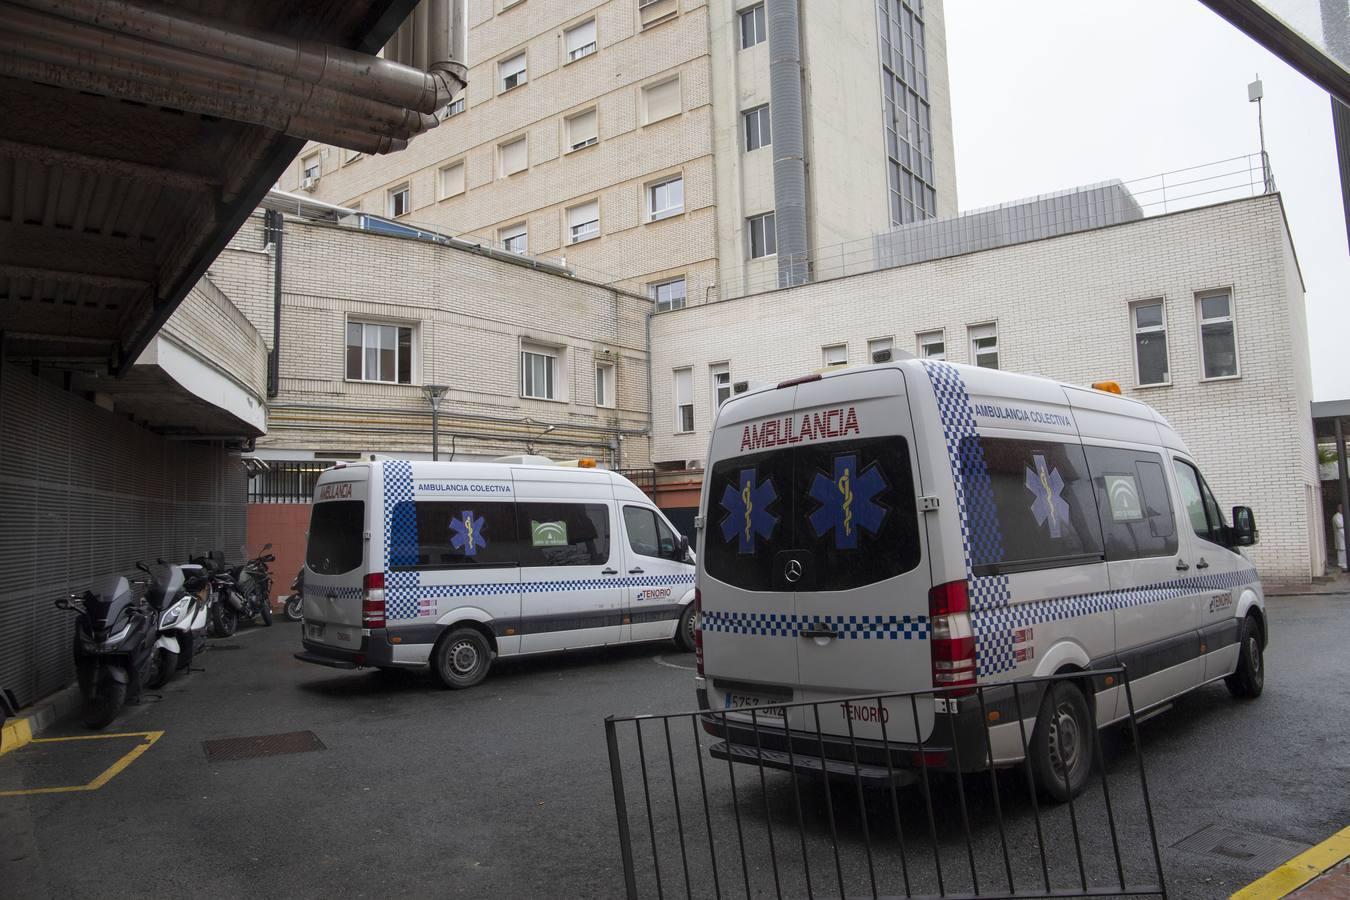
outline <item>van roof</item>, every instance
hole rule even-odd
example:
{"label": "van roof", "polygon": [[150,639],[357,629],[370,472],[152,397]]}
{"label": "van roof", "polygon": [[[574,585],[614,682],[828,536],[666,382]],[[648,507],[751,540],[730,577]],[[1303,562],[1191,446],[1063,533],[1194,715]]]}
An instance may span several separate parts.
{"label": "van roof", "polygon": [[341,462],[323,472],[320,477],[330,476],[334,473],[376,468],[395,462],[409,462],[418,467],[419,474],[428,475],[443,473],[447,475],[494,474],[499,477],[507,472],[534,472],[562,476],[569,481],[591,479],[628,487],[635,491],[642,492],[633,482],[615,470],[554,464],[525,463],[490,461],[457,462],[445,461],[381,459],[373,461]]}

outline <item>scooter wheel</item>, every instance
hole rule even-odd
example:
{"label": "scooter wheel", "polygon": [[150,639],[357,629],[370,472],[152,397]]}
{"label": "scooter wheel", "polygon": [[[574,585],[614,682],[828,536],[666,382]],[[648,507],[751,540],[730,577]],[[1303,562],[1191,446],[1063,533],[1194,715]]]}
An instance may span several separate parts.
{"label": "scooter wheel", "polygon": [[162,648],[154,651],[149,670],[146,675],[146,685],[153,690],[163,687],[170,679],[177,669],[179,655]]}
{"label": "scooter wheel", "polygon": [[285,601],[284,610],[286,618],[290,621],[297,622],[302,621],[303,617],[302,599],[297,596],[293,596]]}
{"label": "scooter wheel", "polygon": [[127,685],[107,678],[103,683],[96,686],[92,696],[87,699],[84,705],[82,718],[85,727],[92,729],[102,729],[113,721],[126,701]]}

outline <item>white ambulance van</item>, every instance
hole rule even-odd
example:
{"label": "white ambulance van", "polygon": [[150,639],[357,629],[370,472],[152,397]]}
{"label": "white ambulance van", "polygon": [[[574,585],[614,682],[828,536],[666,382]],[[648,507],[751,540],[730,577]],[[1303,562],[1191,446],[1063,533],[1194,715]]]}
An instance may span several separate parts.
{"label": "white ambulance van", "polygon": [[874,775],[894,766],[956,770],[971,771],[987,763],[982,713],[971,697],[925,695],[919,702],[841,703],[820,707],[822,742],[806,707],[783,710],[780,704],[1081,672],[1051,701],[1042,683],[1022,694],[1024,744],[1011,688],[984,691],[995,765],[1019,764],[1028,753],[1045,791],[1061,799],[1084,786],[1092,767],[1091,731],[1129,715],[1119,678],[1092,674],[1094,670],[1125,665],[1137,712],[1160,708],[1177,695],[1221,678],[1239,698],[1262,691],[1267,626],[1258,574],[1240,550],[1258,539],[1251,509],[1235,506],[1230,525],[1183,442],[1164,418],[1145,404],[1108,392],[1018,374],[927,360],[908,359],[797,379],[736,396],[720,408],[712,437],[699,517],[700,671],[697,688],[701,708],[722,711],[762,706],[761,735],[751,735],[746,714],[707,716],[708,728],[726,739],[713,753],[753,762],[755,739],[786,762],[785,741],[792,738],[795,764],[819,772],[831,759],[850,759],[850,726]]}
{"label": "white ambulance van", "polygon": [[692,650],[694,566],[687,542],[634,483],[612,471],[552,463],[544,457],[523,457],[523,464],[386,461],[341,465],[322,473],[315,488],[304,573],[303,661],[337,668],[429,666],[448,688],[467,688],[483,680],[495,658],[632,642],[672,639]]}

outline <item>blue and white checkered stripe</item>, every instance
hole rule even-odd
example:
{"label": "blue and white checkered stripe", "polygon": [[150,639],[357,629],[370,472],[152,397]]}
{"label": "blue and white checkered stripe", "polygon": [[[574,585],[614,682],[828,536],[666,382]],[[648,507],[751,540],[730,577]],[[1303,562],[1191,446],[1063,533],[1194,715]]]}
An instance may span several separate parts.
{"label": "blue and white checkered stripe", "polygon": [[701,615],[701,626],[705,631],[724,633],[774,637],[797,637],[803,629],[829,625],[841,638],[851,639],[878,640],[926,640],[929,632],[927,616],[862,615],[816,616],[779,613],[737,612],[704,610]]}
{"label": "blue and white checkered stripe", "polygon": [[[527,594],[588,591],[619,588],[693,585],[694,575],[665,575],[599,579],[581,579],[527,582],[495,582],[471,584],[437,585],[420,584],[402,585],[396,590],[386,589],[387,614],[390,619],[416,618],[422,615],[420,601],[427,599],[447,599],[488,598],[517,592]],[[387,579],[405,575],[417,576],[416,572],[406,573],[390,573]]]}
{"label": "blue and white checkered stripe", "polygon": [[412,463],[408,461],[386,461],[383,466],[385,585],[387,618],[392,620],[416,618],[421,615],[419,602],[423,596],[420,586],[420,573],[415,570],[391,571],[394,567],[416,565],[418,561],[419,541],[416,518],[412,472]]}

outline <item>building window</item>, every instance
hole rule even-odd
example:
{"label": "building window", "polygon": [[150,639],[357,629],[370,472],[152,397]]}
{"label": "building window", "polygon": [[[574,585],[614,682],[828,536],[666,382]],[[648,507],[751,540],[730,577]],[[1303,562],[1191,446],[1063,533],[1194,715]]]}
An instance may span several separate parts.
{"label": "building window", "polygon": [[750,259],[756,259],[774,255],[776,251],[776,231],[775,216],[773,212],[750,217],[747,221],[748,247]]}
{"label": "building window", "polygon": [[694,414],[692,368],[674,369],[674,387],[676,418],[676,433],[686,433],[694,431]]}
{"label": "building window", "polygon": [[936,216],[931,120],[927,78],[922,5],[914,0],[878,0],[878,26],[882,73],[883,101],[891,224],[900,225]]}
{"label": "building window", "polygon": [[767,36],[764,4],[761,3],[740,12],[741,48],[746,49],[765,41]]}
{"label": "building window", "polygon": [[650,292],[657,312],[664,312],[685,307],[687,298],[685,277],[674,279],[650,285]]}
{"label": "building window", "polygon": [[318,180],[321,174],[321,158],[319,153],[314,153],[309,156],[304,158],[302,162],[302,184],[306,186],[311,186]]}
{"label": "building window", "polygon": [[405,384],[412,383],[412,326],[348,321],[347,326],[346,353],[346,376],[347,380]]}
{"label": "building window", "polygon": [[523,397],[548,400],[558,399],[556,393],[558,358],[556,349],[533,345],[523,345],[521,352],[521,393]]}
{"label": "building window", "polygon": [[744,125],[745,147],[746,151],[752,151],[771,144],[770,107],[766,104],[747,111],[743,113]]}
{"label": "building window", "polygon": [[609,408],[614,407],[616,402],[615,393],[615,370],[613,364],[601,364],[597,363],[595,375],[595,403],[596,407]]}
{"label": "building window", "polygon": [[1203,378],[1208,379],[1236,377],[1238,372],[1234,322],[1231,293],[1227,290],[1197,296],[1199,312],[1203,369]]}
{"label": "building window", "polygon": [[1133,323],[1137,381],[1139,385],[1157,385],[1169,383],[1168,352],[1163,300],[1152,300],[1134,304],[1131,311]]}
{"label": "building window", "polygon": [[522,52],[498,63],[499,75],[499,92],[506,92],[527,82],[526,60],[526,54]]}
{"label": "building window", "polygon": [[593,54],[597,50],[596,29],[596,21],[592,19],[566,30],[564,34],[565,47],[568,61],[574,61]]}
{"label": "building window", "polygon": [[388,191],[388,216],[397,218],[410,213],[410,187],[405,184]]}
{"label": "building window", "polygon": [[[884,361],[888,361],[893,358],[894,342],[891,337],[873,339],[868,341],[868,354],[867,361],[873,363]],[[884,359],[878,359],[878,355],[884,355]]]}
{"label": "building window", "polygon": [[599,209],[598,200],[593,200],[567,210],[567,216],[569,231],[569,243],[577,243],[598,237],[600,232],[599,225]]}
{"label": "building window", "polygon": [[649,218],[654,221],[676,215],[684,211],[684,193],[682,176],[677,176],[648,186],[647,193]]}
{"label": "building window", "polygon": [[641,25],[644,29],[665,21],[678,15],[679,9],[678,0],[638,0],[638,9]]}
{"label": "building window", "polygon": [[917,343],[920,358],[942,360],[946,359],[944,334],[942,330],[937,330],[917,334]]}
{"label": "building window", "polygon": [[969,331],[971,346],[971,358],[974,364],[981,367],[995,369],[999,369],[998,341],[996,324],[990,323],[970,327]]}
{"label": "building window", "polygon": [[465,169],[463,160],[443,167],[439,171],[439,179],[440,195],[442,199],[458,195],[465,191]]}
{"label": "building window", "polygon": [[525,170],[528,164],[527,139],[523,136],[514,140],[499,145],[500,170],[501,176],[507,176]]}
{"label": "building window", "polygon": [[593,108],[565,119],[566,137],[570,152],[598,143],[597,110]]}
{"label": "building window", "polygon": [[459,114],[463,112],[465,108],[465,97],[462,92],[454,98],[444,109],[441,114],[442,121]]}
{"label": "building window", "polygon": [[363,151],[350,150],[346,150],[343,163],[344,166],[360,159],[365,155]]}
{"label": "building window", "polygon": [[642,87],[642,96],[643,124],[649,124],[679,114],[681,110],[681,99],[680,80],[677,76],[662,82]]}
{"label": "building window", "polygon": [[732,395],[732,388],[731,377],[728,363],[712,364],[709,369],[710,373],[714,418],[717,411]]}
{"label": "building window", "polygon": [[524,221],[513,225],[500,228],[498,237],[503,249],[509,252],[521,254],[528,253],[528,238],[527,225]]}
{"label": "building window", "polygon": [[847,364],[847,344],[836,344],[822,347],[822,357],[824,366],[829,367],[843,366]]}

